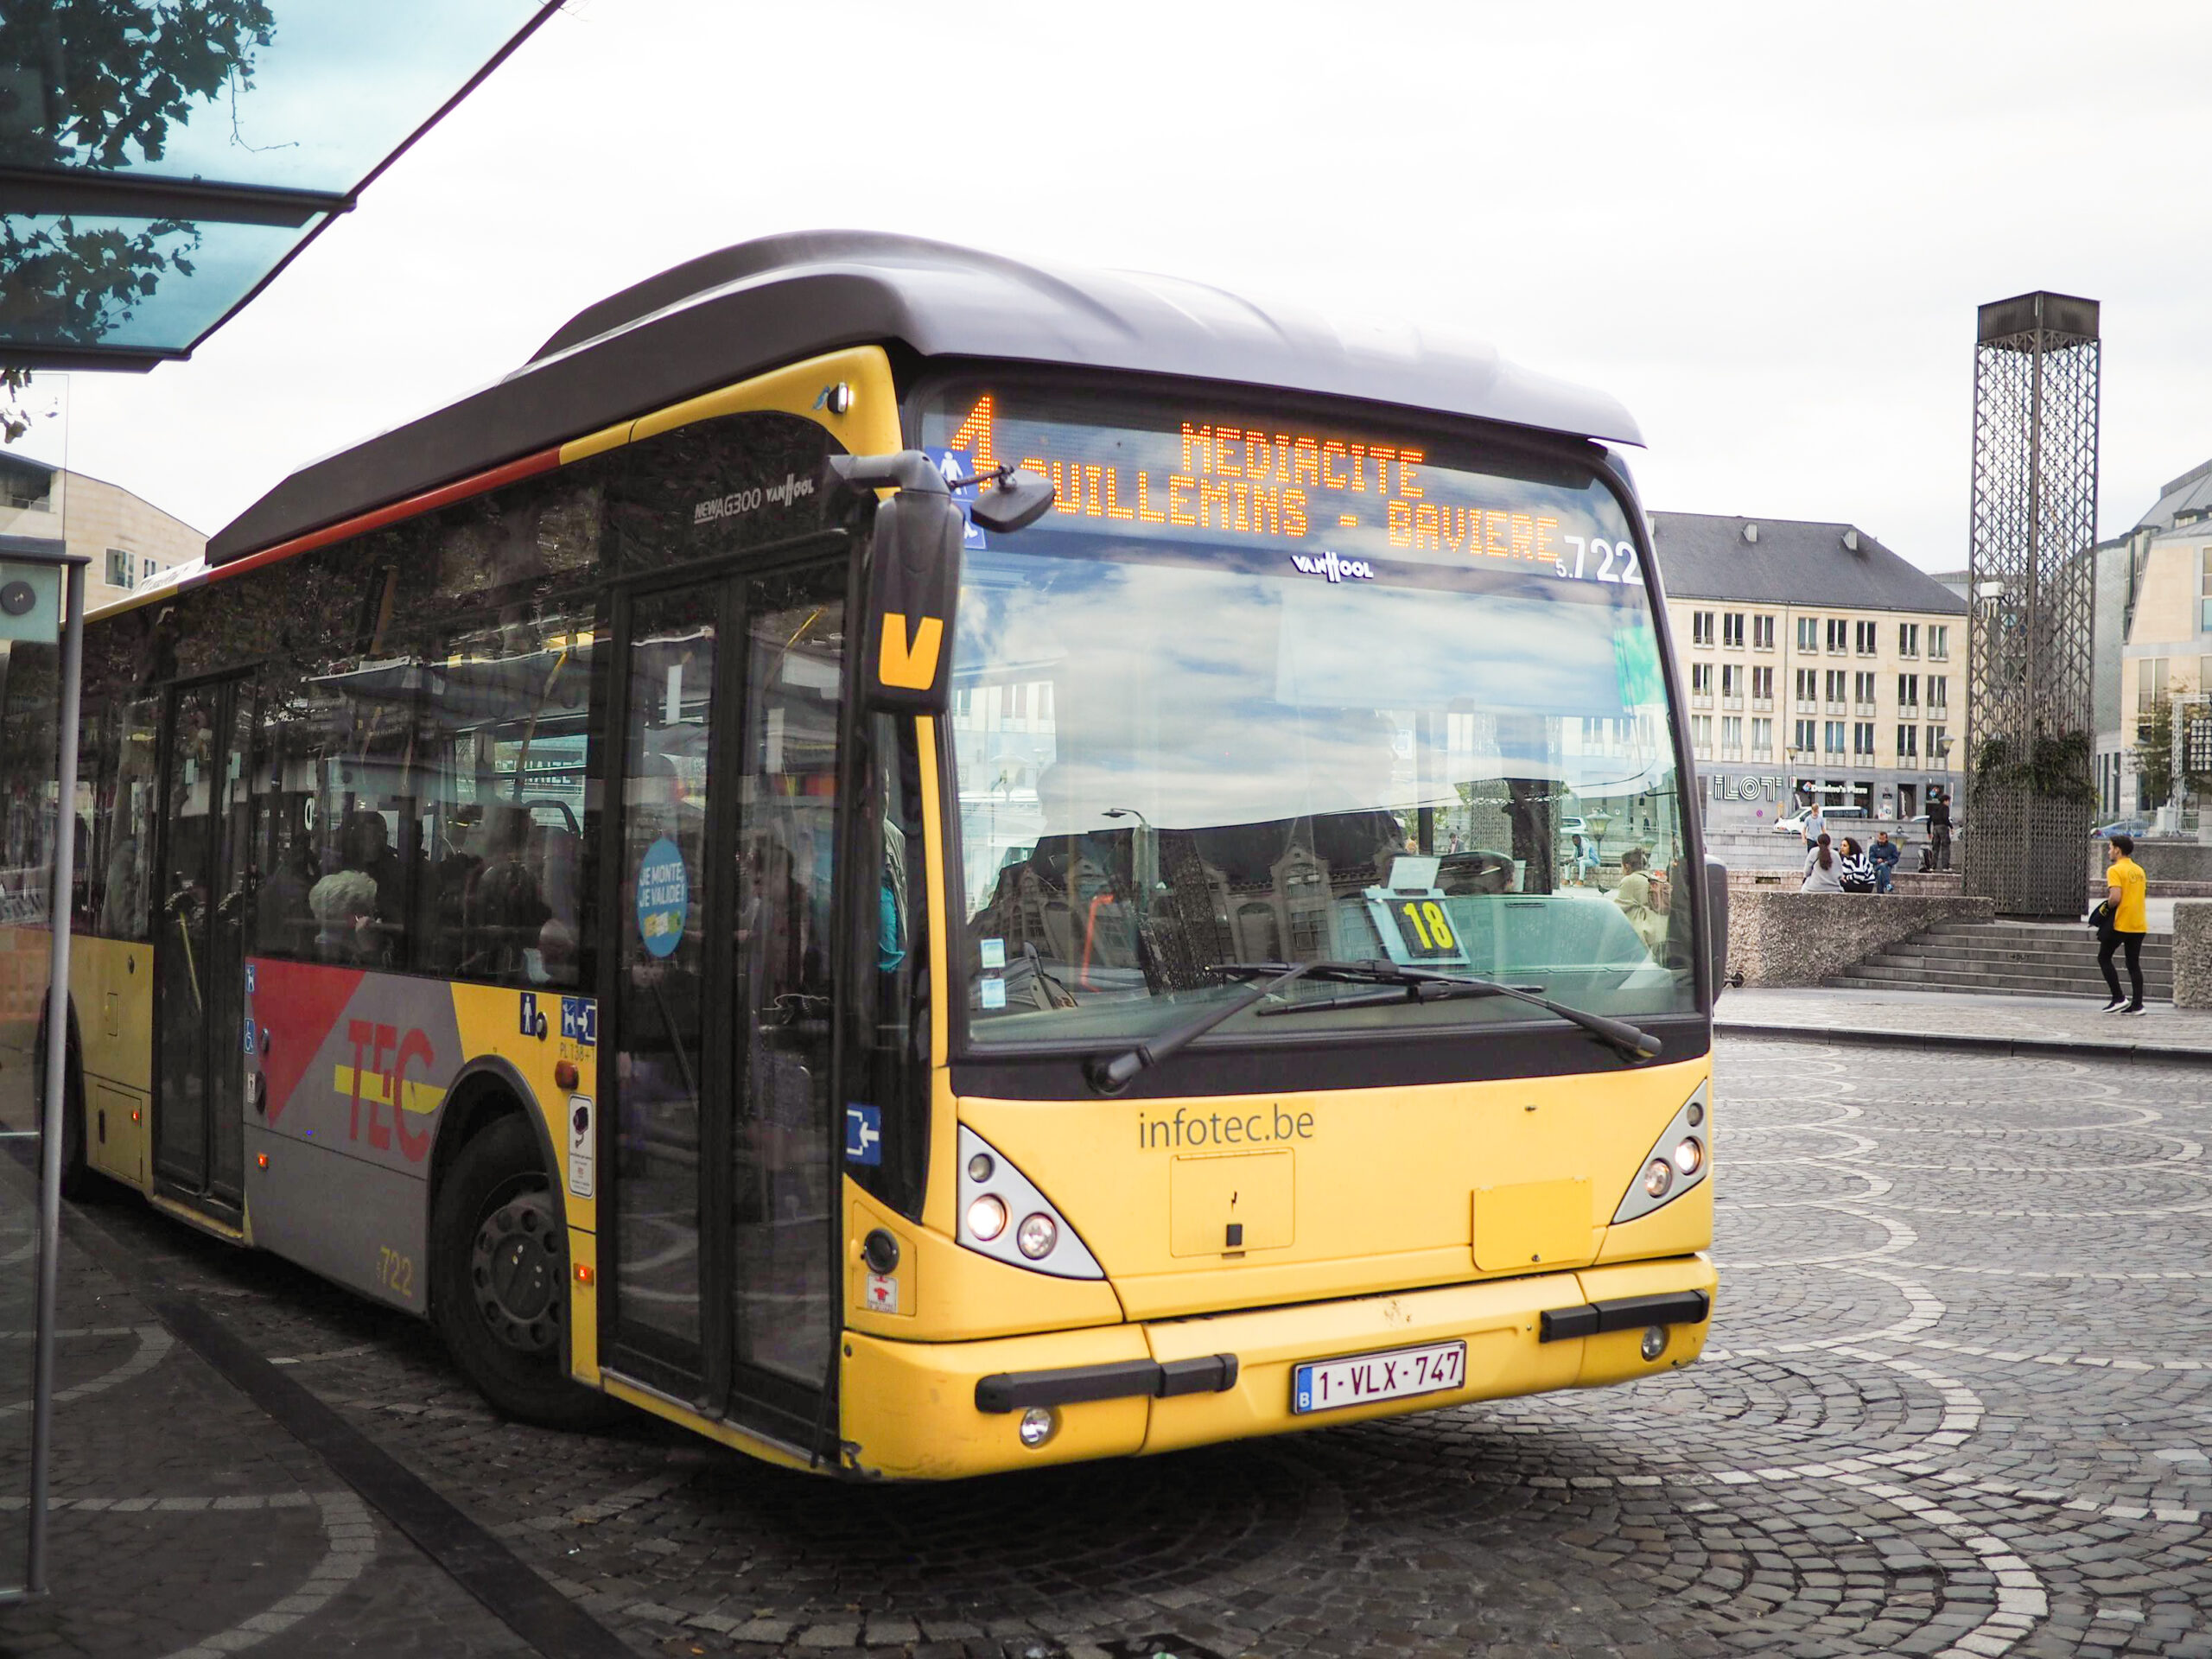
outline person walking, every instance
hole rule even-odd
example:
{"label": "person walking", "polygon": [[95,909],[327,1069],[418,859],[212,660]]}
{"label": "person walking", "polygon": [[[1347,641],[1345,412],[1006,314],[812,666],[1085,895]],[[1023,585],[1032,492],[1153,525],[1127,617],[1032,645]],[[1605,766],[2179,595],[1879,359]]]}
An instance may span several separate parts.
{"label": "person walking", "polygon": [[1842,860],[1833,851],[1829,836],[1823,832],[1808,853],[1801,892],[1844,892],[1842,879]]}
{"label": "person walking", "polygon": [[1952,819],[1948,800],[1941,791],[1931,792],[1926,807],[1930,849],[1935,868],[1947,872],[1951,867]]}
{"label": "person walking", "polygon": [[1891,892],[1894,875],[1901,856],[1901,847],[1891,839],[1887,830],[1877,830],[1875,841],[1869,853],[1873,874],[1875,893],[1886,895]]}
{"label": "person walking", "polygon": [[1816,799],[1810,803],[1808,810],[1801,824],[1801,837],[1808,856],[1817,844],[1827,835],[1827,824],[1821,803]]}
{"label": "person walking", "polygon": [[[2100,928],[2101,939],[2098,963],[2112,995],[2103,1012],[2139,1015],[2145,1012],[2141,951],[2147,928],[2145,872],[2133,861],[2133,838],[2125,834],[2115,834],[2108,838],[2107,851],[2108,863],[2106,905],[2110,912]],[[2113,961],[2115,953],[2124,950],[2133,996],[2123,999]]]}

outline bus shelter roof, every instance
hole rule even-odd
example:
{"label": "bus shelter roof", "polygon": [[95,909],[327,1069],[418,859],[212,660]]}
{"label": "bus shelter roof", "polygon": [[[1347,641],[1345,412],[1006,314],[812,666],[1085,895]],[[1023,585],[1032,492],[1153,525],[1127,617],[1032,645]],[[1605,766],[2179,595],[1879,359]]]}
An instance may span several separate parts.
{"label": "bus shelter roof", "polygon": [[374,5],[331,5],[325,0],[238,0],[227,6],[75,3],[73,0],[12,0],[0,17],[0,364],[35,369],[143,369],[189,355],[551,14],[559,0],[378,0]]}

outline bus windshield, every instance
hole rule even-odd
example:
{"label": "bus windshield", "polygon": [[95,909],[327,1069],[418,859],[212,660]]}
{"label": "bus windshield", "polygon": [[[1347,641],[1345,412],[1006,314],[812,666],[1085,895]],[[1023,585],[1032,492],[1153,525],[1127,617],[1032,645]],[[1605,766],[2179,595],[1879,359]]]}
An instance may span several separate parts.
{"label": "bus windshield", "polygon": [[[1695,1004],[1688,901],[1677,902],[1686,809],[1649,594],[1620,499],[1588,468],[1394,433],[1100,394],[954,387],[922,412],[922,440],[950,475],[1013,461],[1054,479],[1056,507],[1033,528],[1007,537],[969,528],[955,649],[951,733],[959,811],[958,972],[976,1046],[1141,1039],[1181,1023],[1274,962],[1373,961],[1502,980],[1593,1011],[1629,1015],[1688,1012]],[[1333,1000],[1327,1029],[1480,1024],[1546,1018],[1510,1000],[1347,997],[1343,985],[1304,979],[1228,1022],[1221,1035],[1307,1035],[1315,1026],[1268,1016]]]}

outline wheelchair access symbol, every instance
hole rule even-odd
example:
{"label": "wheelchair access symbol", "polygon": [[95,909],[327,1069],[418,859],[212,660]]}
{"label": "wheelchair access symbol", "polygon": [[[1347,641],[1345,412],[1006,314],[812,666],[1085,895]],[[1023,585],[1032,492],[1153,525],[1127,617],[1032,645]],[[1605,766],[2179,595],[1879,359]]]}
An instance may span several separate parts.
{"label": "wheelchair access symbol", "polygon": [[867,1166],[880,1166],[881,1157],[880,1108],[862,1104],[849,1104],[846,1109],[845,1158],[848,1162]]}

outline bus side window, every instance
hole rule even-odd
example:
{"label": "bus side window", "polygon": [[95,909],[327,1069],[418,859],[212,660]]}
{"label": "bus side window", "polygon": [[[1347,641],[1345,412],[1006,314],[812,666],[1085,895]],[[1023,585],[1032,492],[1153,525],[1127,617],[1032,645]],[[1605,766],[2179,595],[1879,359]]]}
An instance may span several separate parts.
{"label": "bus side window", "polygon": [[156,816],[154,755],[162,703],[157,695],[127,703],[119,710],[118,757],[103,865],[96,931],[101,938],[143,943],[149,938],[149,861]]}

